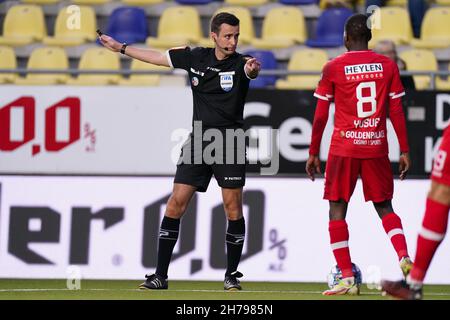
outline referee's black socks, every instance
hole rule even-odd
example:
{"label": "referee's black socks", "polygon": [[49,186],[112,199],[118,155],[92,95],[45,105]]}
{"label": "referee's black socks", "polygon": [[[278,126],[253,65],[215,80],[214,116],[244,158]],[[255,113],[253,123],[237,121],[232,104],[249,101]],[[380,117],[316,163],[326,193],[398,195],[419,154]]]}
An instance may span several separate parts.
{"label": "referee's black socks", "polygon": [[155,273],[160,276],[167,278],[167,273],[173,250],[177,241],[179,232],[180,219],[175,219],[165,216],[164,217],[161,224],[159,236],[158,251],[158,255],[157,268]]}
{"label": "referee's black socks", "polygon": [[227,257],[227,265],[226,276],[232,275],[230,274],[236,271],[241,257],[245,236],[245,221],[243,217],[241,219],[232,221],[233,220],[228,220],[228,226],[226,235]]}

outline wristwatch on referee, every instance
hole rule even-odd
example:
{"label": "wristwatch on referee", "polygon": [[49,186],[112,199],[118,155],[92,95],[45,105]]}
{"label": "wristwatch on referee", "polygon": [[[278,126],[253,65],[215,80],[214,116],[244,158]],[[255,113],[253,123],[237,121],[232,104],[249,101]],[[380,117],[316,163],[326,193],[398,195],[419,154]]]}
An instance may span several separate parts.
{"label": "wristwatch on referee", "polygon": [[129,45],[127,43],[123,43],[121,48],[120,51],[121,54],[125,54],[126,47]]}

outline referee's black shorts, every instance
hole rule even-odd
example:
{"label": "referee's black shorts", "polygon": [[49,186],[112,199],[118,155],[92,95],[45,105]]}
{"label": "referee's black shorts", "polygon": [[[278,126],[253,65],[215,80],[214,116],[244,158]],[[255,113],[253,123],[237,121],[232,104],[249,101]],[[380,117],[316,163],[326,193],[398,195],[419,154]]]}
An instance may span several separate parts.
{"label": "referee's black shorts", "polygon": [[240,188],[245,185],[246,171],[246,150],[245,145],[235,143],[229,146],[225,142],[225,137],[221,148],[213,148],[210,141],[205,141],[199,140],[195,149],[194,139],[192,133],[188,140],[184,143],[177,166],[174,183],[186,184],[196,187],[198,192],[205,192],[213,175],[217,181],[218,185],[223,188]]}

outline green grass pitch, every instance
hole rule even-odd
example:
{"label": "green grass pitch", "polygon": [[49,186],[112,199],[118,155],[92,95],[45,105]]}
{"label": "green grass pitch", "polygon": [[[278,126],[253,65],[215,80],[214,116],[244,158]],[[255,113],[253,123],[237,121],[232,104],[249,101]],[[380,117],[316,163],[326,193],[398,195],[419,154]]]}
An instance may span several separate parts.
{"label": "green grass pitch", "polygon": [[[140,282],[139,280],[81,280],[81,290],[69,290],[66,286],[66,280],[46,280],[0,279],[0,300],[13,300],[17,299],[24,300],[31,299],[60,300],[70,300],[74,299],[91,300],[99,299],[104,300],[233,300],[315,300],[321,299],[326,300],[336,299],[345,300],[388,300],[392,298],[382,296],[379,291],[368,289],[366,285],[361,286],[361,296],[350,296],[328,297],[322,296],[321,292],[327,288],[326,283],[296,283],[274,282],[242,282],[244,291],[236,292],[224,292],[222,288],[223,282],[201,281],[169,281],[169,290],[153,291],[136,289]],[[435,300],[450,300],[450,286],[436,285],[426,285],[424,289],[424,298]]]}

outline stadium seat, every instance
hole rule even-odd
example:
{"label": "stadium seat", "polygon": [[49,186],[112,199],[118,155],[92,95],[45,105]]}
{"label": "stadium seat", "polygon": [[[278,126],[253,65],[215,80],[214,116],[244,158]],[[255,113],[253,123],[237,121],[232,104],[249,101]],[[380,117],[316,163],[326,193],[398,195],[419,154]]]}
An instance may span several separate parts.
{"label": "stadium seat", "polygon": [[307,35],[304,16],[302,11],[297,7],[284,6],[280,7],[276,7],[270,10],[263,20],[262,33],[261,39],[255,38],[252,42],[253,46],[259,49],[268,49],[285,48],[302,43],[306,40]]}
{"label": "stadium seat", "polygon": [[317,0],[279,0],[279,3],[287,5],[301,5],[316,4],[320,1]]}
{"label": "stadium seat", "polygon": [[371,15],[372,33],[372,39],[369,43],[369,47],[373,48],[379,40],[389,39],[397,45],[408,44],[413,37],[411,22],[408,11],[404,8],[396,7],[384,7],[379,10],[377,10]]}
{"label": "stadium seat", "polygon": [[[438,66],[436,58],[433,52],[429,50],[419,49],[410,50],[404,51],[400,54],[400,58],[404,60],[406,64],[408,71],[438,71]],[[431,77],[424,75],[415,75],[413,77],[416,89],[421,90],[428,89],[430,85]]]}
{"label": "stadium seat", "polygon": [[0,39],[0,45],[18,46],[30,44],[34,42],[41,41],[47,34],[47,32],[44,15],[42,8],[37,5],[15,5],[7,11],[3,26],[3,35]]}
{"label": "stadium seat", "polygon": [[[445,80],[440,79],[442,78],[437,77],[436,80],[436,89],[439,90],[446,91],[450,91],[450,76],[449,76],[445,78]],[[448,66],[448,70],[450,71],[450,63]]]}
{"label": "stadium seat", "polygon": [[[235,15],[240,21],[240,29],[239,44],[250,44],[254,38],[255,34],[251,13],[249,9],[244,7],[233,7],[223,7],[217,10],[213,15],[213,16],[221,12],[227,12]],[[214,42],[209,38],[203,38],[198,44],[205,47],[214,47]]]}
{"label": "stadium seat", "polygon": [[[30,57],[27,65],[27,69],[46,69],[65,70],[69,68],[68,58],[64,49],[55,47],[42,47],[34,50]],[[15,83],[21,85],[50,85],[67,83],[66,82],[69,78],[69,74],[46,74],[28,73],[25,78],[17,78]]]}
{"label": "stadium seat", "polygon": [[22,0],[21,2],[29,4],[38,4],[42,5],[49,4],[55,4],[59,2],[59,0]]}
{"label": "stadium seat", "polygon": [[386,2],[386,6],[388,7],[393,6],[402,7],[406,7],[408,4],[408,0],[387,0]]}
{"label": "stadium seat", "polygon": [[97,26],[95,13],[91,6],[69,6],[61,9],[58,14],[55,25],[55,37],[45,37],[43,41],[44,44],[54,46],[73,46],[80,45],[86,42],[96,41],[96,32]]}
{"label": "stadium seat", "polygon": [[[17,68],[17,64],[16,57],[14,50],[12,48],[4,46],[0,46],[0,69],[15,69]],[[0,73],[0,84],[11,83],[13,83],[17,77],[18,76],[14,73]]]}
{"label": "stadium seat", "polygon": [[113,0],[73,0],[72,2],[76,4],[93,5],[98,5],[107,3]]}
{"label": "stadium seat", "polygon": [[175,0],[176,3],[183,5],[201,5],[210,3],[216,0]]}
{"label": "stadium seat", "polygon": [[122,0],[122,3],[129,5],[138,6],[148,5],[157,4],[164,2],[164,0]]}
{"label": "stadium seat", "polygon": [[[148,86],[156,86],[160,85],[161,75],[155,74],[148,74],[142,75],[136,74],[132,74],[128,79],[124,78],[119,81],[120,86],[121,85]],[[148,63],[135,59],[133,59],[131,63],[130,69],[134,71],[144,70],[153,71],[168,71],[171,70],[167,67],[162,66],[158,66]]]}
{"label": "stadium seat", "polygon": [[145,43],[148,36],[148,31],[146,15],[145,11],[141,8],[137,7],[121,7],[114,10],[111,15],[108,22],[107,33],[120,42],[125,42],[129,44],[138,43]]}
{"label": "stadium seat", "polygon": [[337,47],[343,45],[343,35],[345,22],[353,13],[353,11],[347,8],[330,8],[325,10],[324,10],[318,19],[317,23],[316,34],[316,39],[311,39],[306,41],[306,45],[312,47]]}
{"label": "stadium seat", "polygon": [[175,6],[165,9],[163,12],[158,25],[158,34],[157,38],[149,37],[146,42],[150,47],[164,48],[168,48],[190,44],[197,43],[202,37],[200,17],[198,12],[195,7],[187,6]]}
{"label": "stadium seat", "polygon": [[[316,49],[305,49],[296,51],[292,56],[287,67],[289,71],[321,71],[324,65],[328,62],[328,58],[326,50]],[[281,89],[297,89],[308,90],[315,89],[320,78],[320,75],[288,75],[286,80],[281,79],[276,82],[276,88]]]}
{"label": "stadium seat", "polygon": [[441,6],[449,6],[450,4],[450,0],[436,0],[436,3]]}
{"label": "stadium seat", "polygon": [[[90,48],[84,52],[81,58],[78,69],[81,70],[120,70],[120,64],[119,55],[105,48]],[[103,85],[116,84],[121,80],[121,76],[117,74],[80,74],[76,79],[72,79],[67,82],[68,84],[77,85]]]}
{"label": "stadium seat", "polygon": [[414,38],[411,42],[412,45],[417,48],[445,48],[450,46],[450,7],[433,7],[426,11],[425,16],[422,23],[421,30],[421,36],[420,40]]}
{"label": "stadium seat", "polygon": [[256,7],[265,4],[269,2],[269,0],[224,0],[224,3],[228,5],[235,6],[243,6]]}
{"label": "stadium seat", "polygon": [[[261,64],[262,70],[277,70],[277,63],[276,58],[273,52],[268,50],[253,50],[251,51],[247,51],[246,54],[258,59]],[[260,75],[258,77],[250,82],[250,88],[262,88],[275,85],[277,78],[275,75],[266,76]]]}

